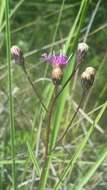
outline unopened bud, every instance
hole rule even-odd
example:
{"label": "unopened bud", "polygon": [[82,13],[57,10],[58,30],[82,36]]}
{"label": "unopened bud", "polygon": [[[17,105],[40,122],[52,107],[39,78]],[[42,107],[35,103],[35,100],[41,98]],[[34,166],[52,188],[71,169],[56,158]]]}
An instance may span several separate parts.
{"label": "unopened bud", "polygon": [[24,66],[24,58],[22,50],[17,46],[12,46],[11,51],[11,53],[14,59],[16,64],[23,66]]}
{"label": "unopened bud", "polygon": [[93,67],[88,67],[84,70],[89,73],[90,73],[91,76],[95,76],[96,71],[95,70]]}
{"label": "unopened bud", "polygon": [[55,85],[59,85],[61,82],[63,77],[63,73],[60,67],[55,67],[52,72],[52,78],[53,82]]}
{"label": "unopened bud", "polygon": [[88,90],[89,90],[89,89],[93,84],[95,77],[95,69],[91,67],[89,68],[90,67],[86,68],[86,70],[82,73],[81,77],[81,81],[83,89]]}
{"label": "unopened bud", "polygon": [[80,63],[84,62],[85,56],[89,48],[87,44],[85,43],[80,43],[78,44],[77,55],[77,64],[82,64]]}
{"label": "unopened bud", "polygon": [[78,51],[81,51],[81,53],[86,52],[87,52],[89,48],[87,44],[83,42],[84,43],[79,43],[78,46]]}

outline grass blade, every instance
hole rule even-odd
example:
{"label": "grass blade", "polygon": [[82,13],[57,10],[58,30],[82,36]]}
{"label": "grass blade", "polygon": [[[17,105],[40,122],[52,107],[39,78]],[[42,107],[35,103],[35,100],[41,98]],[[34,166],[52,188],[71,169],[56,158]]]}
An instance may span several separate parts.
{"label": "grass blade", "polygon": [[[20,0],[16,5],[12,11],[11,12],[9,16],[10,19],[16,12],[18,8],[19,10],[19,8],[22,4],[24,1],[25,0]],[[6,22],[4,21],[0,29],[1,32],[4,28],[6,24]],[[4,0],[3,1],[4,3]]]}
{"label": "grass blade", "polygon": [[78,183],[76,183],[73,189],[70,190],[82,190],[85,184],[86,186],[87,183],[94,174],[103,161],[107,156],[107,143],[106,146],[105,144],[103,148],[102,146],[102,150],[100,154],[98,155],[100,155],[98,159],[96,161],[94,165],[93,163],[93,165],[89,170],[85,172],[85,175],[80,178]]}
{"label": "grass blade", "polygon": [[1,0],[0,5],[0,27],[2,25],[3,19],[5,12],[5,1],[3,0]]}
{"label": "grass blade", "polygon": [[28,150],[30,157],[30,158],[32,161],[32,162],[34,165],[35,170],[38,176],[40,176],[40,169],[38,163],[38,162],[35,156],[29,143],[28,141],[27,143]]}
{"label": "grass blade", "polygon": [[11,44],[10,29],[9,11],[9,1],[7,0],[5,0],[6,4],[5,10],[6,22],[6,41],[7,55],[8,71],[8,82],[9,98],[9,113],[10,125],[11,141],[11,153],[13,162],[12,163],[12,168],[13,184],[13,189],[16,190],[16,175],[15,160],[15,147],[14,143],[15,135],[14,117],[13,103],[12,92],[12,80],[11,65],[11,56],[10,52]]}

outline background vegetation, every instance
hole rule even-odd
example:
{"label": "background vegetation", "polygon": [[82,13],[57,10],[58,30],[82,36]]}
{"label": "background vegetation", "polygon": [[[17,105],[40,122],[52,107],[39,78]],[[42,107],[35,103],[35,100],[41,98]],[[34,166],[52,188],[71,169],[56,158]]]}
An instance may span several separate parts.
{"label": "background vegetation", "polygon": [[[41,94],[46,105],[48,105],[53,91],[53,85],[51,81],[51,68],[40,60],[41,54],[46,52],[49,53],[53,50],[57,53],[68,42],[69,47],[66,51],[68,55],[75,53],[77,46],[77,42],[85,41],[90,47],[85,63],[80,68],[77,77],[73,78],[70,83],[69,88],[65,89],[64,93],[60,98],[55,110],[54,109],[52,124],[55,127],[57,139],[62,134],[78,105],[82,93],[82,89],[80,81],[80,75],[87,66],[93,66],[97,72],[94,84],[87,97],[86,97],[73,125],[73,130],[72,128],[61,143],[57,147],[55,152],[52,156],[52,162],[50,165],[50,171],[48,171],[48,177],[46,185],[46,189],[76,190],[107,190],[107,184],[107,131],[106,127],[107,119],[107,76],[107,67],[106,63],[107,57],[106,46],[107,30],[106,32],[107,22],[107,2],[103,0],[90,0],[86,8],[86,16],[79,21],[70,38],[69,32],[72,31],[81,5],[83,2],[83,10],[87,1],[71,0],[33,0],[29,1],[25,0],[10,0],[9,4],[10,8],[9,14],[11,30],[11,45],[17,45],[23,49],[27,69],[36,87]],[[8,75],[9,68],[6,63],[8,62],[6,51],[7,46],[6,27],[8,33],[8,23],[6,23],[6,1],[0,0],[0,190],[11,190],[13,184],[15,189],[14,179],[16,182],[17,189],[24,190],[34,190],[39,189],[38,186],[40,177],[41,169],[43,165],[44,157],[46,136],[45,135],[47,126],[46,113],[41,108],[40,104],[20,67],[14,65],[12,60],[11,68],[12,80],[12,91],[14,119],[15,130],[13,136],[13,140],[15,151],[14,155],[15,159],[16,176],[12,175],[12,159],[11,155],[12,145],[12,136],[9,116],[11,111],[9,108],[9,94],[8,88],[9,84]],[[66,70],[64,81],[68,78],[75,60],[75,56],[72,57],[69,68],[71,69]],[[64,172],[68,172],[66,176],[60,175]],[[52,143],[55,139],[52,136]],[[64,171],[67,166],[68,170]],[[54,129],[52,133],[54,137]],[[78,24],[81,24],[80,29]],[[76,31],[79,30],[80,34]]]}

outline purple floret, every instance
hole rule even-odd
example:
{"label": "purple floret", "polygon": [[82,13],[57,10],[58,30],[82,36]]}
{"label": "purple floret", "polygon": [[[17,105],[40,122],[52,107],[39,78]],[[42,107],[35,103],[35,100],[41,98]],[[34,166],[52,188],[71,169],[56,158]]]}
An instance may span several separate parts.
{"label": "purple floret", "polygon": [[43,55],[42,53],[41,59],[42,61],[49,62],[50,64],[51,56],[46,53],[44,53]]}
{"label": "purple floret", "polygon": [[42,60],[52,64],[54,67],[55,65],[58,66],[56,65],[62,66],[66,66],[68,63],[68,57],[65,55],[47,55],[46,53],[42,55]]}

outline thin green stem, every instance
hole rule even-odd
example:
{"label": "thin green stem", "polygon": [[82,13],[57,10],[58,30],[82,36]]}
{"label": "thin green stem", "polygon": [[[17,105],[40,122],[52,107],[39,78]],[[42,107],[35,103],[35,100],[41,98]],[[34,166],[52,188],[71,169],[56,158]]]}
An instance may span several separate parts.
{"label": "thin green stem", "polygon": [[15,137],[15,133],[14,118],[13,102],[12,95],[12,81],[11,66],[11,56],[10,52],[11,44],[10,27],[9,14],[9,2],[8,0],[4,0],[6,1],[5,13],[6,19],[6,39],[7,55],[8,71],[8,82],[9,98],[9,114],[10,124],[11,146],[12,163],[12,169],[13,185],[13,189],[16,190],[16,174],[15,159],[15,147],[14,143]]}
{"label": "thin green stem", "polygon": [[[54,87],[54,95],[52,100],[52,102],[51,101],[50,112],[49,112],[49,116],[48,116],[48,129],[47,129],[47,146],[49,146],[50,131],[51,132],[51,119],[52,119],[52,115],[54,113],[54,108],[55,108],[56,101],[57,99],[56,99],[56,94],[57,94],[58,86],[56,86]],[[48,148],[50,148],[48,147]],[[49,151],[49,150],[48,150]],[[49,152],[48,153],[49,153]]]}
{"label": "thin green stem", "polygon": [[[24,1],[25,0],[20,0],[16,5],[9,15],[9,20],[14,14],[15,12],[16,14],[17,9],[21,6]],[[1,26],[0,31],[0,32],[3,31],[4,28],[6,24],[5,20]]]}
{"label": "thin green stem", "polygon": [[97,12],[100,6],[100,4],[102,0],[98,0],[98,1],[95,8],[93,12],[88,26],[85,34],[84,39],[83,41],[86,42],[90,31],[94,20]]}

